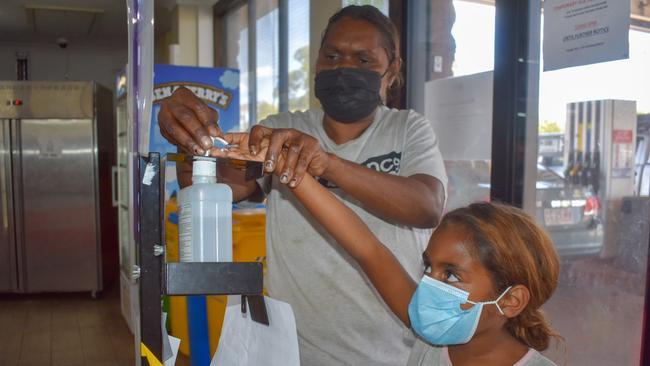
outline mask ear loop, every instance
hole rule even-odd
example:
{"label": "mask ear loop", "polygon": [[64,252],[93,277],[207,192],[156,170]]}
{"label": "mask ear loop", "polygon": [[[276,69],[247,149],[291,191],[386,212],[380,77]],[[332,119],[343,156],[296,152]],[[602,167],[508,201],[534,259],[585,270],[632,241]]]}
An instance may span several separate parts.
{"label": "mask ear loop", "polygon": [[509,286],[508,288],[504,290],[501,294],[496,300],[483,302],[476,302],[469,300],[467,300],[467,302],[474,305],[481,304],[485,305],[494,304],[497,308],[501,315],[505,315],[500,306],[498,303],[512,287],[513,286]]}

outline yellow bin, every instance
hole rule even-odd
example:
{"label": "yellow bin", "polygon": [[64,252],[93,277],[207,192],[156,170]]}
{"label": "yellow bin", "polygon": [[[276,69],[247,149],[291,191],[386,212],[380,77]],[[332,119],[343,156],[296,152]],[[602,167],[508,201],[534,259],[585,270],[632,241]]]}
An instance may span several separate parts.
{"label": "yellow bin", "polygon": [[[256,208],[254,209],[239,209],[233,211],[233,260],[236,262],[262,262],[264,276],[266,272],[265,229],[265,208]],[[227,296],[209,296],[207,299],[207,313],[209,325],[210,348],[211,354],[214,354],[218,345],[227,301]]]}

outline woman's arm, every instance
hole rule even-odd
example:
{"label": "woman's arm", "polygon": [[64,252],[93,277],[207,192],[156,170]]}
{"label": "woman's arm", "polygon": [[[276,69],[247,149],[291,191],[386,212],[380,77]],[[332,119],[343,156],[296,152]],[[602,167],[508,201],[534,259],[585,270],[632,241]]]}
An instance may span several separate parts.
{"label": "woman's arm", "polygon": [[[437,226],[442,215],[445,199],[443,183],[433,176],[426,174],[415,174],[408,176],[400,176],[377,171],[360,164],[342,159],[325,151],[317,139],[294,129],[274,129],[259,125],[252,129],[248,143],[258,151],[262,150],[261,142],[269,142],[264,161],[271,164],[265,170],[287,178],[280,181],[293,187],[301,184],[302,177],[308,174],[321,177],[333,183],[359,201],[365,209],[382,219],[412,227],[423,228],[433,228]],[[429,133],[425,133],[420,139],[426,143],[419,149],[423,151],[433,150],[438,151],[432,129],[427,125]],[[435,158],[426,164],[435,165]],[[286,155],[284,161],[280,161],[282,155]],[[403,168],[406,162],[401,162]]]}
{"label": "woman's arm", "polygon": [[293,188],[293,192],[303,205],[312,215],[359,264],[388,306],[406,325],[410,326],[408,315],[408,307],[411,298],[416,288],[416,284],[393,255],[376,237],[359,217],[311,176],[307,173],[298,187]]}

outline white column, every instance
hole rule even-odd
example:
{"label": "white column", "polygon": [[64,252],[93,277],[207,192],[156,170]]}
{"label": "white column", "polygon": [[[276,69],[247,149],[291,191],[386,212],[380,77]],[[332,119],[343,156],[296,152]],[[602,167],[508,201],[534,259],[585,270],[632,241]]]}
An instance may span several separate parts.
{"label": "white column", "polygon": [[213,11],[212,6],[207,6],[203,5],[197,7],[198,12],[197,15],[197,40],[198,62],[198,66],[205,67],[214,67],[214,38],[213,15]]}

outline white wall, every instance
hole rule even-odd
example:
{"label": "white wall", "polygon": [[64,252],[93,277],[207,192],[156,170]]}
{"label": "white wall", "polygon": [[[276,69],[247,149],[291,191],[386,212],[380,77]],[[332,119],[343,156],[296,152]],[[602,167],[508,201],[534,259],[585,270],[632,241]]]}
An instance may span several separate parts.
{"label": "white wall", "polygon": [[25,45],[0,43],[0,80],[16,80],[16,52],[29,52],[29,80],[65,80],[66,68],[66,53],[68,53],[68,80],[94,80],[114,91],[116,73],[127,64],[127,42],[125,38],[124,45],[104,46],[89,45],[79,46],[71,45],[65,50],[60,49],[56,44],[45,44]]}

